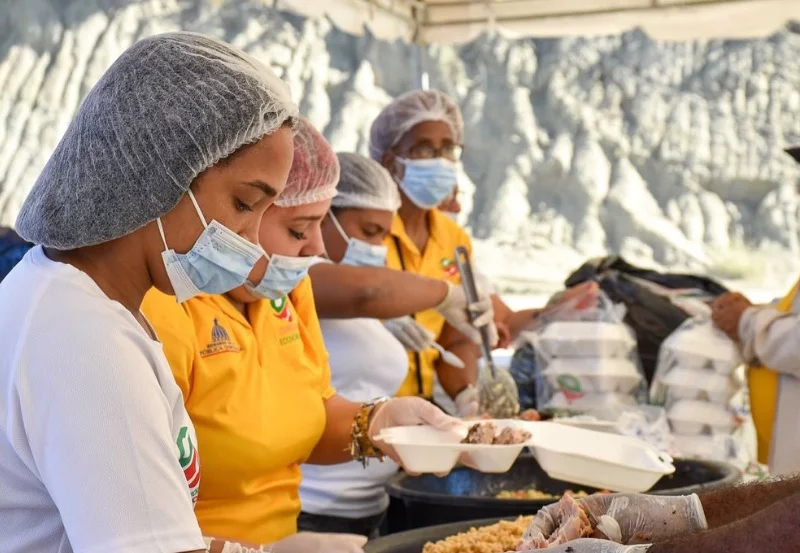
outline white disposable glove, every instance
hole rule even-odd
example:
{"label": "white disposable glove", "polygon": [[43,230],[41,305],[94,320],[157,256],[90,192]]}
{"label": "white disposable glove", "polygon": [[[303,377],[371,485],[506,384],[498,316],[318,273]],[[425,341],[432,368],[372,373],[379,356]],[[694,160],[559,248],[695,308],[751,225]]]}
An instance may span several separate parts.
{"label": "white disposable glove", "polygon": [[390,400],[376,407],[377,410],[372,417],[368,431],[369,438],[383,453],[397,463],[403,465],[393,448],[388,444],[375,438],[383,429],[398,426],[425,425],[431,426],[441,430],[451,430],[460,426],[461,422],[457,419],[446,414],[431,403],[419,397],[403,397]]}
{"label": "white disposable glove", "polygon": [[[494,321],[494,313],[490,296],[483,291],[479,289],[479,301],[469,305],[462,287],[448,283],[448,291],[446,296],[436,309],[446,320],[449,324],[471,339],[475,344],[480,344],[481,340],[478,328],[489,325],[490,343],[494,347],[500,339]],[[474,317],[474,322],[470,322],[470,312]]]}
{"label": "white disposable glove", "polygon": [[435,335],[415,321],[411,316],[406,316],[387,320],[383,324],[395,338],[403,345],[406,350],[419,352],[433,347]]}
{"label": "white disposable glove", "polygon": [[348,534],[300,532],[272,544],[262,546],[262,551],[273,553],[363,553],[363,547],[367,540],[364,536]]}
{"label": "white disposable glove", "polygon": [[461,391],[454,399],[457,415],[462,418],[469,418],[476,417],[479,413],[480,408],[479,401],[479,394],[477,388],[473,386],[469,386]]}
{"label": "white disposable glove", "polygon": [[618,544],[607,540],[593,539],[584,538],[572,541],[566,544],[555,546],[545,549],[526,550],[522,553],[645,553],[652,545],[635,545],[631,546]]}
{"label": "white disposable glove", "polygon": [[[576,500],[588,517],[592,527],[597,529],[602,517],[614,519],[619,527],[615,532],[606,532],[607,537],[624,544],[653,543],[706,530],[708,526],[701,502],[696,494],[685,496],[658,496],[639,494],[597,494]],[[547,538],[557,529],[558,511],[559,502],[545,507],[538,512],[525,535],[533,535],[538,532],[542,537]],[[599,529],[608,528],[608,523],[600,524]],[[619,531],[617,536],[608,535]]]}

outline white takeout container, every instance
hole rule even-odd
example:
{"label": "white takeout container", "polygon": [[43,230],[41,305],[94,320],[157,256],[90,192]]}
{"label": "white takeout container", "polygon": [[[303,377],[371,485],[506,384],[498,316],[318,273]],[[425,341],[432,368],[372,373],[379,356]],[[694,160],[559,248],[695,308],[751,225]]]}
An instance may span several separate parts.
{"label": "white takeout container", "polygon": [[627,359],[621,358],[556,358],[551,361],[542,373],[554,389],[562,389],[566,387],[571,390],[579,389],[584,392],[595,393],[616,393],[627,394],[633,391],[643,380],[634,363]]}
{"label": "white takeout container", "polygon": [[547,357],[626,357],[636,346],[636,342],[629,329],[624,324],[618,323],[595,321],[559,321],[548,324],[534,339],[534,345],[540,349]]}
{"label": "white takeout container", "polygon": [[658,452],[644,441],[631,437],[594,431],[552,422],[526,422],[526,427],[532,434],[530,449],[544,471],[552,478],[586,486],[618,492],[643,492],[649,490],[663,476],[674,473],[675,469],[670,456]]}
{"label": "white takeout container", "polygon": [[736,418],[730,409],[723,405],[696,400],[681,400],[673,404],[668,410],[668,418],[673,431],[675,434],[690,435],[724,433],[730,433],[736,425]]}
{"label": "white takeout container", "polygon": [[742,359],[735,343],[717,329],[709,325],[700,325],[684,330],[680,329],[666,339],[662,346],[663,351],[680,367],[698,369],[712,369],[722,375],[731,375],[736,368],[742,364]]}
{"label": "white takeout container", "polygon": [[470,427],[477,423],[491,422],[495,424],[498,433],[506,427],[524,428],[529,431],[525,426],[525,421],[509,420],[481,420],[479,421],[464,421],[463,425],[451,431],[443,431],[427,426],[403,426],[384,429],[376,438],[387,443],[395,449],[403,467],[407,472],[418,473],[446,473],[452,470],[463,453],[469,453],[473,464],[478,471],[489,473],[503,473],[508,471],[527,444],[502,445],[466,444],[460,443],[466,436]]}
{"label": "white takeout container", "polygon": [[637,405],[636,399],[630,395],[613,393],[583,393],[579,395],[570,394],[563,391],[558,391],[551,396],[550,401],[541,407],[551,410],[567,411],[575,413],[584,413],[599,410],[612,409],[624,406],[632,407]]}
{"label": "white takeout container", "polygon": [[712,370],[705,369],[698,370],[686,368],[676,367],[669,370],[662,380],[662,384],[666,387],[666,397],[667,401],[684,399],[689,400],[705,400],[726,405],[737,391],[737,387],[731,377]]}

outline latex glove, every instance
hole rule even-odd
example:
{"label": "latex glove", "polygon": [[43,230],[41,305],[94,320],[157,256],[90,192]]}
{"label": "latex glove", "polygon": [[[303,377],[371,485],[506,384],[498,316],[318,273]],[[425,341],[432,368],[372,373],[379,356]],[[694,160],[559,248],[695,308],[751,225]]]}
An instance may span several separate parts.
{"label": "latex glove", "polygon": [[[624,544],[653,543],[706,530],[708,526],[701,502],[696,494],[685,496],[656,496],[640,494],[597,494],[576,500],[586,513],[593,528],[597,528],[600,518],[604,516],[613,518],[619,526],[619,541]],[[547,539],[557,528],[557,520],[558,502],[539,510],[525,535],[538,531]]]}
{"label": "latex glove", "polygon": [[406,316],[393,319],[385,320],[384,325],[395,338],[403,345],[406,350],[419,352],[431,348],[434,342],[435,335],[415,321],[411,316]]}
{"label": "latex glove", "polygon": [[457,415],[462,418],[469,418],[476,417],[479,412],[479,394],[477,388],[473,386],[469,386],[461,391],[454,399]]}
{"label": "latex glove", "polygon": [[453,430],[461,425],[461,421],[446,414],[430,402],[418,397],[402,397],[393,399],[376,407],[369,425],[368,435],[373,444],[380,449],[383,454],[402,466],[402,463],[391,446],[376,438],[383,429],[397,426],[428,425],[441,430]]}
{"label": "latex glove", "polygon": [[273,544],[262,546],[261,550],[271,553],[363,553],[363,547],[367,540],[365,536],[347,534],[299,532]]}
{"label": "latex glove", "polygon": [[525,550],[525,553],[642,553],[647,551],[651,546],[650,544],[644,545],[635,545],[631,546],[619,544],[605,540],[593,539],[584,538],[572,541],[566,544],[555,546],[545,549]]}
{"label": "latex glove", "polygon": [[[489,325],[490,345],[494,347],[497,343],[499,338],[497,329],[494,323],[494,311],[492,305],[491,298],[479,288],[479,301],[469,305],[462,287],[447,283],[448,291],[446,296],[436,309],[446,320],[449,324],[471,339],[475,344],[480,344],[481,340],[478,328]],[[470,322],[470,313],[474,318],[474,322]]]}

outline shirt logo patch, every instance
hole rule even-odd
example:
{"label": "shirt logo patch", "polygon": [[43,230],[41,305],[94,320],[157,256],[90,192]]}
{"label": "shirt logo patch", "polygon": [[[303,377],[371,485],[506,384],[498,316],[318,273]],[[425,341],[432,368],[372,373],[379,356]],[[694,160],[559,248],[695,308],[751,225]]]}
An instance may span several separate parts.
{"label": "shirt logo patch", "polygon": [[231,339],[227,331],[219,324],[217,319],[214,319],[211,335],[211,340],[204,349],[200,351],[201,358],[204,358],[223,353],[238,353],[242,349],[236,345]]}
{"label": "shirt logo patch", "polygon": [[453,277],[458,276],[459,272],[455,259],[447,258],[443,258],[441,261],[441,266],[445,274],[449,277]]}
{"label": "shirt logo patch", "polygon": [[187,427],[183,426],[180,430],[176,441],[179,453],[179,461],[188,485],[193,504],[197,502],[199,490],[200,477],[199,458],[197,451],[193,444]]}
{"label": "shirt logo patch", "polygon": [[270,300],[270,305],[273,311],[275,317],[283,321],[288,322],[292,322],[293,319],[291,311],[289,308],[287,296],[283,296],[285,297],[275,300]]}

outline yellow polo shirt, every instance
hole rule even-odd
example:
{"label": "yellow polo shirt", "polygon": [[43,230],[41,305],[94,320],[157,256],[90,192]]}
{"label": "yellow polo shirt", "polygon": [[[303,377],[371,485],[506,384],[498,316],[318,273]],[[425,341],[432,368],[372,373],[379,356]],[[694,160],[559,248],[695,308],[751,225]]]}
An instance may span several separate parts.
{"label": "yellow polo shirt", "polygon": [[196,429],[201,460],[201,485],[195,512],[204,535],[262,544],[275,541],[296,532],[296,520],[300,511],[299,486],[301,479],[300,465],[305,461],[322,436],[326,422],[324,401],[335,394],[330,384],[330,370],[315,308],[310,281],[307,277],[288,298],[275,301],[260,301],[249,305],[247,319],[222,296],[200,296],[178,305],[173,298],[152,290],[145,298],[142,310],[157,332],[176,380],[183,393],[185,405]]}
{"label": "yellow polo shirt", "polygon": [[[385,242],[388,248],[387,265],[391,269],[404,270],[427,277],[446,280],[454,284],[460,284],[461,280],[455,261],[455,249],[459,246],[465,246],[472,256],[472,242],[467,233],[452,220],[437,209],[428,211],[429,239],[422,253],[406,234],[404,224],[399,215],[395,215],[390,233]],[[409,352],[409,373],[396,395],[403,396],[417,395],[430,398],[433,394],[435,363],[439,356],[438,352],[431,349],[419,353]],[[434,334],[438,340],[446,320],[436,311],[432,309],[415,314],[416,321]]]}

